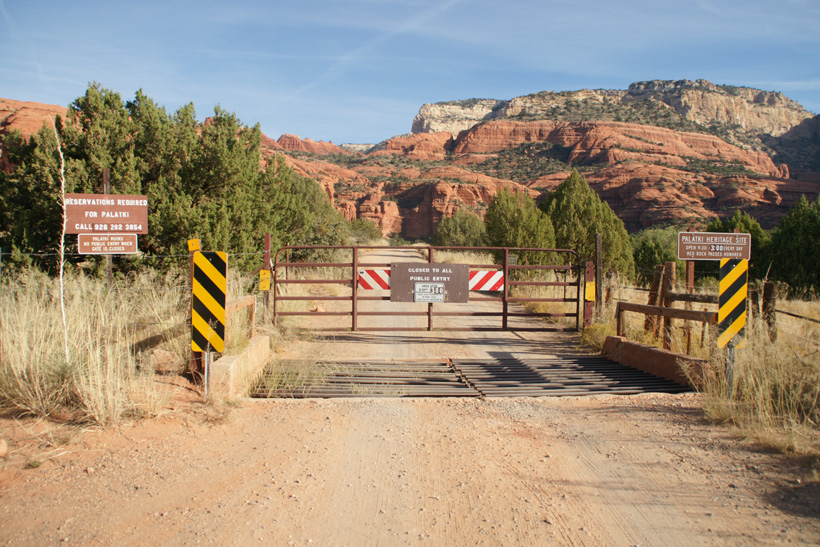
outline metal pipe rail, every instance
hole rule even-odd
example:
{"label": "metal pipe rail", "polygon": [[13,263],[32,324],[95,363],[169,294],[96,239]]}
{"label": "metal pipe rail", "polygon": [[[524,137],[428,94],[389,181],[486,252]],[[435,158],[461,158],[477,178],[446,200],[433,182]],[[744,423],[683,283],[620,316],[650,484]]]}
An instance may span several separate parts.
{"label": "metal pipe rail", "polygon": [[[484,247],[440,247],[436,246],[418,247],[362,246],[286,246],[277,250],[274,256],[272,277],[274,326],[281,316],[351,316],[350,327],[310,330],[379,331],[434,331],[434,317],[501,317],[501,326],[495,327],[447,328],[452,331],[527,330],[531,329],[510,329],[509,317],[534,317],[543,318],[576,317],[576,329],[580,329],[582,322],[583,272],[577,252],[570,249]],[[427,254],[427,262],[433,264],[436,251],[494,252],[504,257],[501,264],[469,264],[471,270],[495,270],[503,273],[504,285],[500,295],[469,295],[470,302],[499,302],[503,308],[500,312],[465,312],[437,311],[432,303],[428,303],[427,311],[409,312],[375,312],[359,310],[359,301],[389,301],[391,297],[360,295],[358,273],[361,266],[360,251],[380,249],[410,249]],[[358,325],[360,316],[428,316],[427,328],[363,328]],[[279,287],[289,284],[326,285],[343,285],[352,289],[350,296],[314,295],[308,296],[280,295]],[[351,311],[279,311],[278,304],[285,301],[351,301]],[[575,311],[563,313],[510,313],[509,304],[531,302],[575,303]],[[563,287],[575,290],[573,295],[556,298],[510,296],[511,288],[516,287]],[[318,251],[342,251],[351,253],[350,261],[301,262],[293,260],[293,254],[301,252],[311,253]],[[561,271],[576,274],[576,279],[564,282],[517,279],[519,275],[529,277],[543,271]],[[289,273],[298,268],[331,268],[327,279],[296,279]],[[517,254],[538,255],[544,260],[564,255],[566,264],[517,264]],[[367,262],[368,268],[389,268],[392,264]],[[553,327],[535,330],[557,330]],[[279,262],[282,256],[287,257],[285,261]],[[279,275],[283,269],[286,276]]]}

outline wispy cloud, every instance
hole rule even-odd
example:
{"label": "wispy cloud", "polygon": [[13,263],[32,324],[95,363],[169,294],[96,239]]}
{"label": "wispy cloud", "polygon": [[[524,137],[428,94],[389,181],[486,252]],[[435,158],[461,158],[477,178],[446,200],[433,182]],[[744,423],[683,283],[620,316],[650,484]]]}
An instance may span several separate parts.
{"label": "wispy cloud", "polygon": [[361,62],[365,58],[381,48],[385,47],[391,40],[400,35],[416,31],[430,21],[452,9],[464,0],[447,0],[447,1],[430,6],[404,21],[393,22],[387,30],[382,30],[377,36],[366,41],[362,44],[341,54],[331,67],[314,80],[296,90],[293,96],[298,96],[338,78],[344,73]]}

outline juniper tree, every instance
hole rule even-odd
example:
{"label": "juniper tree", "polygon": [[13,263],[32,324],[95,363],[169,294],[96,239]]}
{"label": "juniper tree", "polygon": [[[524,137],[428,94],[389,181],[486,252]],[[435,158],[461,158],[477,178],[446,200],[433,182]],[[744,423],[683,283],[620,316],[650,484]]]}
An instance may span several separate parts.
{"label": "juniper tree", "polygon": [[[553,224],[548,216],[539,209],[532,198],[521,192],[512,192],[505,188],[500,191],[494,196],[489,205],[485,217],[486,232],[490,245],[497,247],[549,248],[555,247],[555,238]],[[524,252],[519,254],[519,258],[522,262],[531,263],[541,261],[545,258],[542,254]],[[496,260],[501,259],[500,255],[496,252]]]}
{"label": "juniper tree", "polygon": [[557,187],[556,191],[550,194],[540,203],[539,208],[549,216],[555,229],[555,242],[557,247],[577,250],[582,261],[594,260],[596,234],[601,232],[603,241],[603,267],[605,271],[615,270],[630,277],[634,271],[632,248],[628,234],[623,223],[606,203],[601,200],[577,171],[573,170],[569,177]]}

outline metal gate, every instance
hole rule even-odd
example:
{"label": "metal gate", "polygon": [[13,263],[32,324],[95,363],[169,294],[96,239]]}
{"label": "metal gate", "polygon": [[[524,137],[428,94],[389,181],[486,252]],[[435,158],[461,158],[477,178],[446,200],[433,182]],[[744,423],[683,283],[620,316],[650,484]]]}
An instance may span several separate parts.
{"label": "metal gate", "polygon": [[[283,317],[295,316],[328,317],[349,317],[349,321],[329,328],[309,327],[312,331],[493,331],[497,330],[532,331],[578,330],[587,322],[591,307],[585,305],[585,291],[592,274],[591,262],[582,266],[576,251],[567,249],[486,247],[448,247],[426,246],[398,247],[372,246],[285,246],[276,251],[272,262],[273,320],[276,326]],[[396,262],[371,262],[366,255],[388,250],[400,258],[418,252],[427,264],[435,264],[436,254],[444,251],[490,253],[500,258],[492,263],[469,264],[469,303],[487,302],[496,303],[498,309],[477,311],[468,306],[427,302],[412,311],[362,310],[363,302],[390,301],[390,269]],[[360,319],[385,316],[426,317],[426,327],[360,326]],[[435,320],[445,317],[498,317],[497,324],[487,326],[443,327]],[[511,318],[531,317],[543,319],[568,318],[575,323],[574,327],[562,327],[543,322],[543,326],[516,326],[511,324]],[[527,303],[549,303],[564,307],[559,311],[531,311],[526,308]],[[309,302],[328,303],[329,311],[319,304],[312,309],[292,309],[306,306]],[[309,294],[291,288],[306,287]],[[546,290],[564,294],[542,294]]]}

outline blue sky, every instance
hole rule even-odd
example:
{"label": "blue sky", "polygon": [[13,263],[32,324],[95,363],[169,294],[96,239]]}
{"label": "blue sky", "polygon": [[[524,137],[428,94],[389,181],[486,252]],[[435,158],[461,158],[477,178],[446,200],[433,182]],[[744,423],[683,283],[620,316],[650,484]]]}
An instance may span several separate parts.
{"label": "blue sky", "polygon": [[422,103],[472,98],[507,99],[544,90],[560,91],[588,88],[626,89],[631,82],[654,79],[707,79],[715,83],[741,85],[782,92],[815,114],[820,113],[820,0],[619,0],[495,0],[439,0],[195,1],[83,1],[0,0],[0,97],[68,106],[93,80],[131,100],[139,88],[170,112],[192,101],[201,120],[211,114],[216,105],[237,114],[247,125],[258,123],[271,138],[286,133],[338,143],[373,143],[410,131],[412,120]]}

